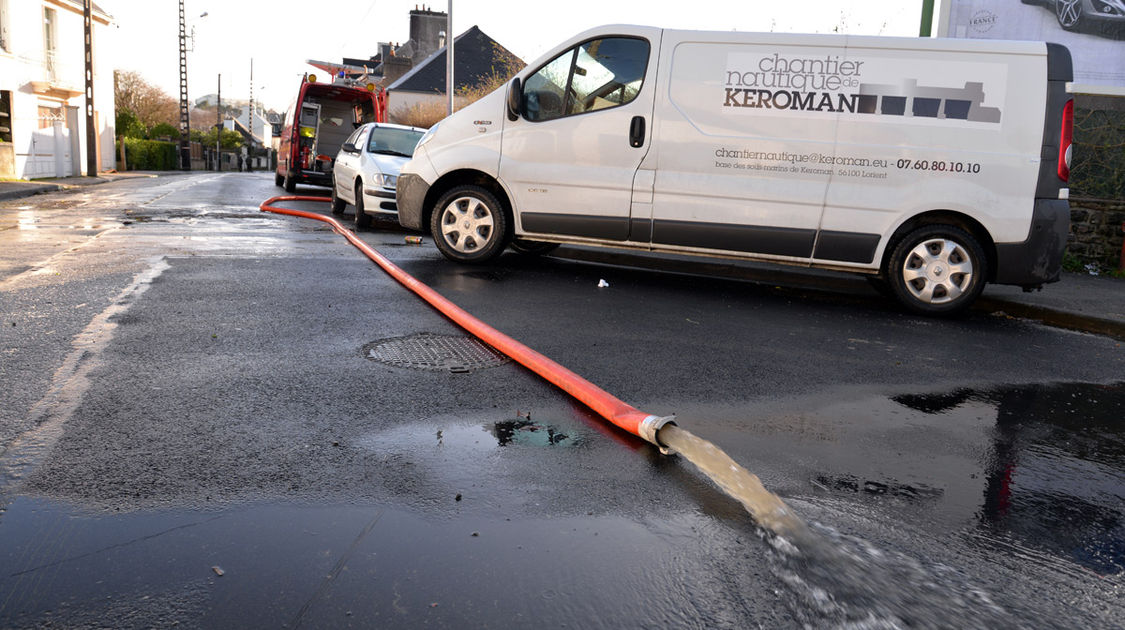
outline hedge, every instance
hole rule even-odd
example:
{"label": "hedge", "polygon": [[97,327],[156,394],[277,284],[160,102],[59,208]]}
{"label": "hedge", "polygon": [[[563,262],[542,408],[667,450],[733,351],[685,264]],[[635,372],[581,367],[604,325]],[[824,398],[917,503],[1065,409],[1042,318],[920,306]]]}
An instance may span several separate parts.
{"label": "hedge", "polygon": [[[126,170],[175,170],[179,169],[178,144],[170,142],[132,138],[124,138]],[[118,156],[120,156],[121,143],[120,140],[117,145]]]}

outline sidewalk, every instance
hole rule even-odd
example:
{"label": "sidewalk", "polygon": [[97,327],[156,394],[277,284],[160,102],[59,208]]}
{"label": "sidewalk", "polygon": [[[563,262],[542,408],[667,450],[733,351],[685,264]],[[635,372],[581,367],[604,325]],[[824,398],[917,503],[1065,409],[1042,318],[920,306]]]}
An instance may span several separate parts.
{"label": "sidewalk", "polygon": [[[1045,285],[1042,291],[1026,293],[1019,287],[989,284],[972,308],[978,312],[997,313],[1039,321],[1052,326],[1109,336],[1125,340],[1125,279],[1064,272],[1060,282]],[[860,275],[833,271],[738,261],[719,260],[643,252],[626,252],[579,246],[563,246],[550,255],[578,261],[738,279],[763,284],[781,285],[819,292],[841,293],[879,299],[876,292]]]}
{"label": "sidewalk", "polygon": [[156,177],[162,175],[182,173],[182,171],[129,171],[124,173],[110,172],[101,172],[95,177],[78,176],[74,177],[37,179],[32,181],[20,181],[0,180],[0,200],[9,200],[76,187],[88,186],[102,184],[121,179],[144,177]]}

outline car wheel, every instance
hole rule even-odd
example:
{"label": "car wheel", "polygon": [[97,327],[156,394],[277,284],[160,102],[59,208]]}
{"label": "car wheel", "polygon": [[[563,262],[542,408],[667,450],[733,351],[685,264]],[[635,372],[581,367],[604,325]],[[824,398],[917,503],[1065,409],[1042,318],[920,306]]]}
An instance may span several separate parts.
{"label": "car wheel", "polygon": [[357,180],[354,191],[355,197],[355,226],[356,230],[365,229],[370,227],[372,223],[372,218],[364,211],[364,203],[362,193],[362,182]]}
{"label": "car wheel", "polygon": [[559,247],[559,243],[551,243],[520,239],[515,239],[508,245],[512,250],[523,255],[534,256],[542,255],[550,252]]}
{"label": "car wheel", "polygon": [[501,254],[506,244],[508,223],[505,211],[495,196],[484,188],[472,185],[464,185],[453,188],[440,198],[431,215],[430,227],[435,243],[444,256],[452,260],[467,263],[484,263]]}
{"label": "car wheel", "polygon": [[296,181],[291,173],[287,172],[284,177],[283,186],[284,190],[289,193],[294,193],[296,188]]}
{"label": "car wheel", "polygon": [[282,187],[284,183],[284,177],[279,173],[275,173],[275,186]]}
{"label": "car wheel", "polygon": [[332,214],[339,215],[343,214],[347,205],[347,202],[339,198],[337,190],[337,183],[334,176],[333,177],[331,192],[331,210]]}
{"label": "car wheel", "polygon": [[970,234],[958,227],[947,225],[927,225],[914,230],[897,243],[889,260],[885,276],[890,283],[896,297],[909,310],[926,315],[948,315],[963,311],[978,297],[984,286],[987,273],[987,263],[981,246]]}
{"label": "car wheel", "polygon": [[1063,29],[1070,31],[1075,31],[1079,29],[1082,23],[1082,5],[1081,0],[1055,0],[1055,11],[1058,22]]}

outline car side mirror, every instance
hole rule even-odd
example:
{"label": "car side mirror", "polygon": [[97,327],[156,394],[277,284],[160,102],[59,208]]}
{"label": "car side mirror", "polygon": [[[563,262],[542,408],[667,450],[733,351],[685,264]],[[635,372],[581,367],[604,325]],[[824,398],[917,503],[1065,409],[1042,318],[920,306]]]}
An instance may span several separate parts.
{"label": "car side mirror", "polygon": [[357,152],[356,146],[352,143],[344,143],[341,148],[344,152],[352,153]]}
{"label": "car side mirror", "polygon": [[509,85],[509,90],[507,96],[507,116],[510,121],[514,121],[518,119],[520,114],[522,95],[521,83],[520,79],[516,76]]}

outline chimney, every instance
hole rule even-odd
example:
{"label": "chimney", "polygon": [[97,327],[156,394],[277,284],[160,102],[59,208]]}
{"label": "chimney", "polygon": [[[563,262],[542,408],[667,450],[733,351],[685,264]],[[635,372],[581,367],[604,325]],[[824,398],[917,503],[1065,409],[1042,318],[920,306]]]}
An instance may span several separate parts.
{"label": "chimney", "polygon": [[425,8],[421,10],[416,9],[410,12],[410,38],[415,44],[415,60],[421,60],[440,49],[442,45],[439,41],[440,33],[445,30],[447,13],[443,12],[436,12]]}

